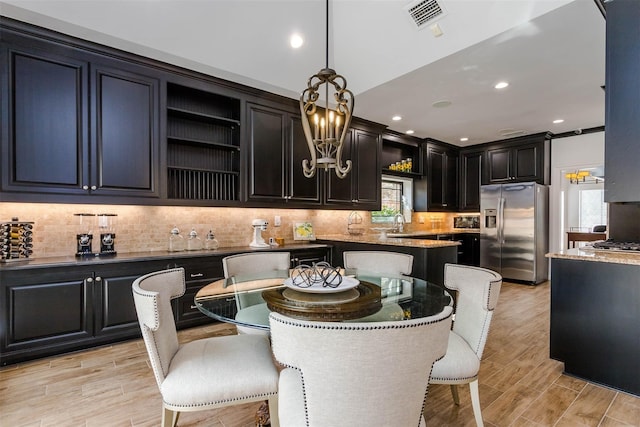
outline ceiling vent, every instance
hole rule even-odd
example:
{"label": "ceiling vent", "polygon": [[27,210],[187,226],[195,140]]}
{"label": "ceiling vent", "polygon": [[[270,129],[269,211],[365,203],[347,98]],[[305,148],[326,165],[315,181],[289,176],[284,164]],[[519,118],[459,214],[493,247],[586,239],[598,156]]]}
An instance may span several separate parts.
{"label": "ceiling vent", "polygon": [[405,8],[411,19],[418,29],[426,28],[429,23],[431,23],[445,15],[445,11],[436,0],[420,0],[413,2],[405,7]]}

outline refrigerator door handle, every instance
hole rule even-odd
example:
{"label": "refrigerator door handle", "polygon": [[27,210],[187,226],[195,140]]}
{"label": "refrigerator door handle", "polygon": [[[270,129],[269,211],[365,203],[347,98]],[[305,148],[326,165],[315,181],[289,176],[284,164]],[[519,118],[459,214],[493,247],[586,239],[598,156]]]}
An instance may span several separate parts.
{"label": "refrigerator door handle", "polygon": [[500,244],[504,244],[504,212],[505,198],[501,197],[499,198],[498,209],[498,237]]}

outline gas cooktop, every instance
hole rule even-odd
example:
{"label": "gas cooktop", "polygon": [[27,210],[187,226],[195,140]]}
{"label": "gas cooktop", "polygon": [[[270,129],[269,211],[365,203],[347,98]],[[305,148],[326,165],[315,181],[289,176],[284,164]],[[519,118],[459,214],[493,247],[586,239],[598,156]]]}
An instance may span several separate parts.
{"label": "gas cooktop", "polygon": [[640,251],[640,242],[617,241],[609,239],[607,240],[594,242],[592,246],[595,249],[609,250],[618,251]]}

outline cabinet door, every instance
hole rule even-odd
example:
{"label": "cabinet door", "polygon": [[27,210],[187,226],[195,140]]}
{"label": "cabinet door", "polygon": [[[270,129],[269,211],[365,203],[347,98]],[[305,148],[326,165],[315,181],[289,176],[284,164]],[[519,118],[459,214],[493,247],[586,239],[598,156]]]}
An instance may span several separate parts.
{"label": "cabinet door", "polygon": [[510,181],[512,176],[511,165],[511,150],[508,148],[501,148],[497,149],[493,149],[487,150],[486,157],[487,161],[488,183],[500,183]]}
{"label": "cabinet door", "polygon": [[458,207],[458,179],[459,175],[458,171],[459,163],[459,157],[457,152],[451,151],[447,151],[446,166],[444,180],[445,195],[443,207],[450,211],[457,211]]}
{"label": "cabinet door", "polygon": [[88,104],[88,63],[43,52],[27,53],[8,49],[8,81],[4,82],[3,92],[8,95],[2,102],[8,104],[8,109],[3,108],[3,156],[2,186],[5,191],[30,191],[42,193],[86,193],[81,187],[88,177]]}
{"label": "cabinet door", "polygon": [[93,290],[92,283],[85,274],[69,272],[63,269],[49,269],[44,279],[40,274],[12,272],[3,276],[4,294],[0,301],[5,298],[1,323],[6,325],[5,338],[0,345],[0,354],[3,354],[3,364],[8,359],[16,360],[61,352],[68,345],[76,345],[83,342],[88,342],[92,339],[94,326],[93,317]]}
{"label": "cabinet door", "polygon": [[[291,267],[295,267],[303,264],[311,266],[312,265],[319,262],[331,262],[329,254],[330,250],[327,248],[317,248],[319,249],[314,249],[295,251],[291,251]],[[336,265],[343,265],[341,263]]]}
{"label": "cabinet door", "polygon": [[92,122],[92,136],[94,149],[92,153],[92,164],[90,188],[91,192],[97,194],[115,194],[158,197],[160,192],[158,187],[159,179],[159,82],[155,79],[128,71],[125,64],[116,69],[98,65],[94,68],[92,87],[92,98],[94,102],[94,116]]}
{"label": "cabinet door", "polygon": [[354,184],[355,192],[355,196],[359,208],[380,209],[381,197],[381,173],[380,158],[381,142],[379,134],[363,130],[356,130],[354,137],[355,141],[353,155],[355,159],[355,167],[354,176],[357,178]]}
{"label": "cabinet door", "polygon": [[353,155],[354,137],[354,130],[351,128],[343,143],[343,164],[348,160],[352,160],[352,170],[343,178],[338,178],[333,170],[324,171],[320,170],[317,172],[326,175],[326,203],[333,205],[343,205],[354,206],[356,200],[353,188],[355,177],[354,171],[357,165]]}
{"label": "cabinet door", "polygon": [[96,336],[108,335],[116,335],[120,337],[134,337],[140,334],[140,328],[135,307],[131,288],[133,281],[145,273],[111,277],[105,274],[97,273],[94,279],[93,285],[97,296],[96,300],[95,315],[96,322],[95,333]]}
{"label": "cabinet door", "polygon": [[513,148],[512,153],[513,175],[513,179],[519,181],[536,181],[540,179],[542,175],[542,156],[540,152],[541,148],[540,144],[535,143]]}
{"label": "cabinet door", "polygon": [[446,175],[446,153],[442,150],[430,147],[427,150],[427,193],[428,209],[438,209],[445,206],[445,191],[444,182]]}
{"label": "cabinet door", "polygon": [[478,212],[480,209],[480,191],[482,151],[474,152],[462,152],[460,156],[460,196],[459,209],[462,211],[469,211]]}
{"label": "cabinet door", "polygon": [[[426,152],[426,192],[427,210],[432,211],[453,211],[457,210],[458,202],[458,156],[457,152],[444,147],[429,145]],[[424,200],[424,195],[418,198],[418,210],[423,205],[421,201]],[[418,183],[416,189],[419,191],[424,188],[424,183]]]}
{"label": "cabinet door", "polygon": [[640,152],[638,145],[640,134],[639,108],[640,102],[640,60],[640,35],[637,30],[640,17],[640,3],[636,1],[607,1],[606,50],[606,88],[605,135],[605,202],[640,202],[640,187],[636,184],[640,179]]}
{"label": "cabinet door", "polygon": [[316,173],[315,177],[309,178],[305,177],[303,172],[302,163],[304,159],[310,159],[310,155],[309,150],[302,126],[302,122],[300,116],[289,116],[289,143],[288,188],[287,200],[291,202],[300,202],[314,204],[320,204],[320,178],[321,174]]}
{"label": "cabinet door", "polygon": [[283,201],[285,196],[285,169],[286,143],[285,139],[286,113],[275,109],[249,104],[248,108],[249,122],[249,166],[248,199],[256,201]]}
{"label": "cabinet door", "polygon": [[326,204],[343,205],[358,209],[379,210],[381,198],[381,175],[380,160],[381,142],[379,134],[364,129],[352,129],[344,143],[343,159],[352,161],[352,169],[344,179],[338,178],[333,170],[328,170]]}

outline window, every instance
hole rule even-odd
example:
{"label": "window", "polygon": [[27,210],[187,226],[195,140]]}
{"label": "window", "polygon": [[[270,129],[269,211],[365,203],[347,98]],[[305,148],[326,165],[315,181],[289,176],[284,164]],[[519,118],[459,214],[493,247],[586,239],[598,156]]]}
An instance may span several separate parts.
{"label": "window", "polygon": [[405,223],[411,223],[412,199],[412,179],[385,176],[383,174],[381,186],[381,210],[372,212],[372,223],[393,222],[394,217],[397,213],[401,213],[404,217]]}
{"label": "window", "polygon": [[579,192],[579,224],[581,229],[592,230],[594,225],[607,225],[607,206],[604,200],[604,189],[586,189]]}

